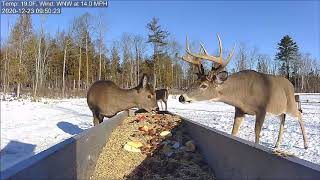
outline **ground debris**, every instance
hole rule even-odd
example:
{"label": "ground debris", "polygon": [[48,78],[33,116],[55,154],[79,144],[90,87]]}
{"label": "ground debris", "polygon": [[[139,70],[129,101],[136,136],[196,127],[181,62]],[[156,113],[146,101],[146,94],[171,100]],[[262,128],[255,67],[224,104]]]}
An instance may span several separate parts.
{"label": "ground debris", "polygon": [[[168,114],[161,114],[141,113],[133,117],[129,117],[118,127],[113,131],[108,142],[101,153],[96,165],[95,171],[91,179],[207,179],[214,179],[212,171],[203,160],[201,155],[196,149],[194,142],[184,130],[182,121],[179,117]],[[132,152],[124,150],[125,145],[141,150],[141,152],[136,151]]]}
{"label": "ground debris", "polygon": [[276,149],[275,148],[272,152],[273,154],[278,156],[285,157],[293,157],[296,156],[292,153],[283,151]]}

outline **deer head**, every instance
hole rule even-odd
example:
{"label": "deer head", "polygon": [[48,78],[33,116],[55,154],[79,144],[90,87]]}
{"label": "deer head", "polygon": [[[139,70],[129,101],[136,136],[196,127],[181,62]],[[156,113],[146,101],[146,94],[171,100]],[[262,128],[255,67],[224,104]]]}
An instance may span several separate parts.
{"label": "deer head", "polygon": [[[190,86],[187,90],[186,93],[180,96],[179,99],[180,102],[186,102],[206,100],[210,99],[211,100],[217,100],[219,97],[218,89],[224,84],[228,77],[228,73],[225,70],[225,68],[230,61],[234,52],[235,46],[228,56],[226,60],[223,59],[223,55],[222,43],[220,38],[217,33],[217,37],[219,42],[219,55],[215,56],[209,55],[207,51],[202,43],[200,43],[201,47],[199,54],[191,53],[188,43],[188,38],[186,38],[186,53],[181,59],[197,66],[198,67],[198,71],[197,75],[198,77],[197,81]],[[210,72],[206,74],[205,73],[202,63],[202,59],[214,62],[212,68]]]}
{"label": "deer head", "polygon": [[139,107],[144,109],[148,111],[149,112],[157,107],[156,98],[155,92],[153,88],[148,82],[148,76],[145,74],[143,74],[143,75],[138,86],[134,88],[133,94],[129,95],[132,96],[129,98],[134,98],[133,100],[138,106]]}

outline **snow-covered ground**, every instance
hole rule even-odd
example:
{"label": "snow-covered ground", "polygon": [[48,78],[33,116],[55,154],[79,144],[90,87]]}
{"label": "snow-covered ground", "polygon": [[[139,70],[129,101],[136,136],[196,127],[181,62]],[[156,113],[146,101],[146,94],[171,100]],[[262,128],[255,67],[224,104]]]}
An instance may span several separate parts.
{"label": "snow-covered ground", "polygon": [[[309,148],[306,151],[303,147],[303,140],[298,121],[294,118],[289,116],[286,117],[283,139],[280,150],[291,153],[300,158],[320,165],[320,94],[300,94],[300,101],[302,102],[303,118],[307,134]],[[211,102],[207,101],[184,104],[179,103],[177,99],[171,99],[168,102],[168,107],[169,111],[176,113],[184,117],[189,119],[230,134],[232,130],[234,113],[234,107],[228,105],[220,102]],[[270,148],[273,148],[276,142],[278,135],[280,121],[278,117],[270,115],[266,117],[261,133],[260,144]],[[255,116],[246,116],[240,127],[238,137],[254,142],[255,135],[254,130]]]}
{"label": "snow-covered ground", "polygon": [[[29,99],[4,101],[1,101],[1,144],[0,161],[1,170],[5,169],[24,159],[42,151],[56,144],[61,141],[92,127],[92,116],[91,112],[87,106],[85,97],[77,99],[65,99],[59,100],[43,99],[38,102],[33,102]],[[301,158],[315,163],[320,164],[320,94],[301,94],[301,100],[306,103],[302,103],[303,114],[308,138],[309,146],[309,150],[304,150],[302,137],[298,123],[295,119],[289,117],[286,122],[283,143],[281,149],[292,153]],[[230,133],[232,128],[234,108],[223,103],[204,102],[200,102],[189,104],[181,104],[170,95],[168,105],[168,109],[185,117],[225,132]],[[279,120],[275,117],[267,117],[262,132],[261,144],[271,148],[274,146],[278,133]],[[245,120],[241,126],[239,136],[244,139],[254,141],[254,116],[247,116]]]}
{"label": "snow-covered ground", "polygon": [[61,141],[92,127],[92,114],[88,107],[84,98],[80,99],[69,99],[57,100],[43,99],[39,102],[32,102],[28,99],[8,101],[1,101],[1,145],[0,160],[1,170],[5,169],[22,160],[46,149],[56,144]]}

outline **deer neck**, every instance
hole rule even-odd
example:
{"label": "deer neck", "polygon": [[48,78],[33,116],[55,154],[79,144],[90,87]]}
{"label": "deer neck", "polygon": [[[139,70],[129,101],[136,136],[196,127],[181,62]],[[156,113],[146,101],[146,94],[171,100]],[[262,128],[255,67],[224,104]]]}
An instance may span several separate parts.
{"label": "deer neck", "polygon": [[239,108],[243,106],[243,104],[240,98],[239,97],[239,93],[234,93],[238,91],[236,90],[238,89],[227,86],[223,86],[223,85],[218,89],[217,94],[218,92],[218,101],[223,102],[230,105],[235,107],[239,107]]}
{"label": "deer neck", "polygon": [[136,91],[135,89],[122,89],[121,91],[123,92],[121,98],[119,98],[119,102],[120,100],[123,104],[123,107],[125,107],[125,109],[129,109],[135,107],[137,107],[138,103],[137,105],[136,99],[135,92],[136,94],[135,90]]}

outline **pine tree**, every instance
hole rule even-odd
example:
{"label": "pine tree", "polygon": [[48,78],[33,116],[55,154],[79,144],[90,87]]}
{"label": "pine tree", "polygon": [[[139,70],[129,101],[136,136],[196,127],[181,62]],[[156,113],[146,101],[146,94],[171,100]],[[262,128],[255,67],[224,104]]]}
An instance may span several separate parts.
{"label": "pine tree", "polygon": [[29,52],[26,51],[26,47],[31,47],[26,45],[32,45],[32,43],[28,43],[32,40],[33,36],[32,25],[31,16],[28,14],[21,14],[17,20],[11,32],[9,40],[11,45],[15,48],[15,56],[13,64],[17,65],[11,70],[13,70],[12,79],[16,84],[16,94],[19,98],[20,94],[21,83],[24,83],[28,81],[27,74],[28,76],[27,66],[25,62],[27,62],[27,58],[31,56]]}
{"label": "pine tree", "polygon": [[[161,66],[161,62],[159,56],[161,53],[162,55],[162,48],[167,45],[167,37],[169,36],[169,32],[164,30],[162,30],[162,28],[159,24],[159,19],[155,18],[152,18],[151,22],[147,24],[147,28],[150,32],[148,36],[148,40],[147,43],[151,43],[153,45],[153,49],[154,71],[154,87],[158,86],[157,85],[157,74],[161,74],[160,68]],[[159,78],[159,83],[161,83],[161,78]],[[158,68],[159,72],[157,73],[156,71]]]}
{"label": "pine tree", "polygon": [[275,59],[279,61],[280,62],[280,66],[279,73],[286,76],[286,78],[290,79],[292,73],[291,68],[292,70],[295,61],[298,55],[298,53],[299,49],[297,44],[293,40],[290,36],[286,35],[281,40],[279,44],[278,42],[278,52],[276,55]]}

